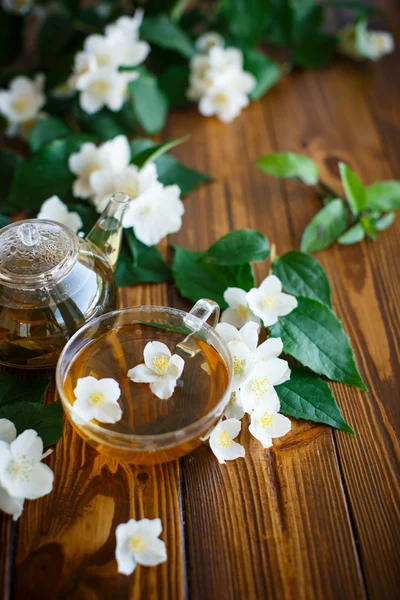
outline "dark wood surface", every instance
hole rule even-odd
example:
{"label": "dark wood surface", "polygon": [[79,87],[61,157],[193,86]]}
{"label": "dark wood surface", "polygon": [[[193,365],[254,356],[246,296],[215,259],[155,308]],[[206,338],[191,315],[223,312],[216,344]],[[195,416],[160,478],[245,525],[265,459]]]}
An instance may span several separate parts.
{"label": "dark wood surface", "polygon": [[[240,434],[247,458],[222,466],[205,446],[178,462],[152,467],[131,467],[104,459],[81,441],[69,426],[48,462],[55,472],[54,492],[36,502],[28,502],[16,528],[3,514],[0,518],[0,563],[3,597],[21,599],[190,599],[194,600],[364,598],[383,600],[397,598],[400,587],[399,500],[399,359],[400,220],[374,243],[367,241],[352,247],[333,247],[318,254],[331,282],[334,307],[351,339],[368,394],[338,384],[333,387],[345,417],[357,432],[356,437],[310,423],[294,421],[292,432],[267,451],[247,433]],[[191,141],[173,151],[184,163],[212,174],[217,180],[187,197],[183,229],[168,240],[192,249],[203,249],[232,228],[253,227],[265,232],[281,254],[299,246],[302,231],[321,203],[308,188],[267,177],[253,165],[256,158],[271,151],[286,150],[304,152],[317,161],[327,182],[340,191],[336,161],[346,160],[366,183],[400,177],[400,85],[398,52],[380,62],[356,65],[341,58],[324,70],[291,74],[259,102],[255,102],[230,126],[200,116],[194,108],[171,114],[163,139],[191,133]],[[169,562],[154,568],[139,567],[131,578],[118,575],[114,558],[115,526],[131,517],[161,517]],[[122,290],[124,305],[149,303],[188,307],[171,286],[147,285]],[[400,11],[396,0],[386,2],[390,24],[400,48]],[[257,268],[259,279],[266,274]]]}

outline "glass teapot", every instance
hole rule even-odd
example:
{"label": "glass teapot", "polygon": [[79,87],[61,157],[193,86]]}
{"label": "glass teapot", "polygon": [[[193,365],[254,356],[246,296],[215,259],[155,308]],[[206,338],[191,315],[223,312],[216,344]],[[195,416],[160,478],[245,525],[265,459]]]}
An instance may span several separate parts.
{"label": "glass teapot", "polygon": [[92,319],[117,308],[119,304],[118,291],[113,272],[117,262],[122,240],[122,222],[125,209],[131,198],[122,193],[117,193],[111,199],[99,219],[85,239],[79,237],[68,228],[53,221],[33,219],[13,223],[0,230],[0,363],[10,366],[29,368],[43,368],[55,365],[65,343],[80,327]]}

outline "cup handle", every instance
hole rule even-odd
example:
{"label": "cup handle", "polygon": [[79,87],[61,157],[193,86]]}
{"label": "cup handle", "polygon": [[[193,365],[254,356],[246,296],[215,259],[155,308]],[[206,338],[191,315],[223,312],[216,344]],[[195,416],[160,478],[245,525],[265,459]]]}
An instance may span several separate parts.
{"label": "cup handle", "polygon": [[192,338],[193,334],[197,333],[205,323],[212,319],[208,324],[212,327],[216,326],[219,320],[220,312],[220,307],[215,301],[207,299],[200,299],[193,307],[184,319],[184,323],[193,331],[181,342],[177,344],[176,348],[180,355],[192,357],[199,352],[199,348],[196,342]]}
{"label": "cup handle", "polygon": [[190,311],[189,314],[194,316],[201,320],[203,323],[207,323],[214,328],[215,328],[219,321],[220,313],[220,308],[218,304],[214,301],[209,299],[204,298],[196,302],[196,303]]}

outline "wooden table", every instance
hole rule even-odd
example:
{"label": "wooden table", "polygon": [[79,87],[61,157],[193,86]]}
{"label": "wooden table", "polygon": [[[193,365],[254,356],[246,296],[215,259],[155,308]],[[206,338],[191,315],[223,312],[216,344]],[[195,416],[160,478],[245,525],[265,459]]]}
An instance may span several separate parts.
{"label": "wooden table", "polygon": [[[339,385],[332,385],[345,417],[358,433],[354,437],[320,425],[294,421],[292,432],[267,451],[245,431],[239,440],[246,446],[247,458],[222,466],[205,446],[180,461],[149,468],[128,466],[107,461],[82,442],[69,425],[49,462],[55,473],[54,492],[39,500],[28,503],[17,525],[2,515],[0,521],[2,591],[5,599],[179,599],[208,600],[314,599],[394,598],[400,588],[397,440],[399,429],[398,351],[400,276],[398,265],[400,220],[374,243],[368,241],[351,247],[335,246],[317,255],[331,279],[334,306],[351,338],[362,375],[370,393]],[[181,110],[170,116],[163,140],[191,133],[191,141],[173,151],[183,162],[213,175],[217,180],[187,197],[184,227],[168,241],[193,249],[203,249],[230,230],[249,226],[265,232],[281,253],[298,248],[303,228],[320,207],[320,200],[304,186],[267,177],[253,164],[256,158],[275,150],[301,151],[316,159],[327,182],[339,191],[337,160],[347,161],[366,182],[400,177],[399,52],[378,63],[357,65],[339,59],[324,71],[291,73],[261,101],[254,103],[230,126],[200,116],[195,109]],[[169,562],[154,568],[138,567],[132,577],[119,576],[114,558],[116,525],[131,518],[162,518]],[[148,303],[188,307],[173,288],[166,285],[144,285],[121,290],[125,305]],[[400,14],[395,0],[388,4],[391,27],[400,34]],[[259,279],[266,273],[258,269]]]}

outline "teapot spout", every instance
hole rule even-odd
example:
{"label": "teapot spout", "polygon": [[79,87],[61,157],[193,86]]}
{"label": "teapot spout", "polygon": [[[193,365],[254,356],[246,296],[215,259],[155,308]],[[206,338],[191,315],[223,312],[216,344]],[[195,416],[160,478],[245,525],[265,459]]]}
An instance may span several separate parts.
{"label": "teapot spout", "polygon": [[125,211],[131,199],[131,198],[122,192],[118,192],[111,197],[106,207],[96,223],[85,238],[103,252],[114,271],[119,257],[122,242],[123,228],[123,219]]}

